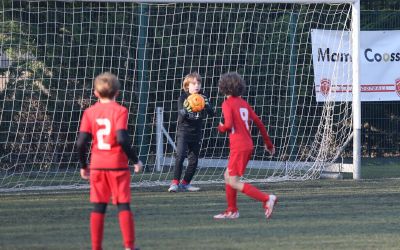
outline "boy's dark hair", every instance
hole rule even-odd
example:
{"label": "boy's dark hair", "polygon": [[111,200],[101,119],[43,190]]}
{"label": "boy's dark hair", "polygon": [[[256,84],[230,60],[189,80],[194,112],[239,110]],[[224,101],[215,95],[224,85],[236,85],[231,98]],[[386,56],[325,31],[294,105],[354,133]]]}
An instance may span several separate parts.
{"label": "boy's dark hair", "polygon": [[119,90],[120,86],[118,79],[115,75],[109,72],[105,72],[97,76],[94,81],[94,88],[102,98],[106,98],[113,99],[117,94]]}
{"label": "boy's dark hair", "polygon": [[192,80],[195,80],[201,84],[202,83],[202,79],[199,73],[196,72],[192,72],[185,76],[184,81],[183,79],[182,89],[187,92],[189,91],[188,88],[189,85]]}
{"label": "boy's dark hair", "polygon": [[221,76],[219,80],[219,90],[222,94],[227,95],[236,96],[240,96],[244,93],[246,86],[244,79],[236,72],[231,72],[221,75]]}

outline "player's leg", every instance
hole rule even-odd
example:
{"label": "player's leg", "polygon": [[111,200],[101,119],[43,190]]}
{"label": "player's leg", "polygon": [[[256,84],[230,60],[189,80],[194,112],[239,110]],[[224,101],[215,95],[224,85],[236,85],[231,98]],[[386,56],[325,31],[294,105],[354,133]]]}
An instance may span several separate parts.
{"label": "player's leg", "polygon": [[255,187],[250,184],[246,183],[242,183],[240,180],[240,176],[243,176],[244,173],[252,154],[252,150],[246,150],[244,151],[231,152],[231,156],[230,161],[231,165],[228,169],[228,183],[235,189],[247,195],[248,196],[260,201],[264,202],[268,200],[268,194],[263,193]]}
{"label": "player's leg", "polygon": [[277,201],[277,197],[275,195],[271,194],[264,193],[262,192],[254,186],[248,183],[242,183],[239,178],[238,176],[229,176],[229,182],[230,186],[239,191],[254,199],[262,202],[264,210],[265,210],[265,215],[267,219],[271,217],[274,207]]}
{"label": "player's leg", "polygon": [[92,245],[92,249],[95,250],[101,250],[102,248],[102,244],[104,229],[104,220],[106,211],[107,203],[94,203],[94,205],[90,218],[90,226]]}
{"label": "player's leg", "polygon": [[226,171],[224,175],[226,186],[226,192],[228,204],[228,210],[230,206],[232,211],[237,211],[237,204],[236,200],[237,196],[237,190],[241,190],[241,187],[237,187],[242,183],[236,181],[234,182],[231,180],[233,176],[234,177],[243,175],[244,169],[241,163],[241,154],[237,152],[231,152],[229,158],[228,166]]}
{"label": "player's leg", "polygon": [[231,171],[229,171],[228,182],[230,186],[237,190],[254,199],[262,202],[265,211],[265,215],[268,219],[271,215],[277,199],[275,195],[271,194],[271,195],[260,191],[259,189],[252,185],[248,183],[241,183],[240,178],[244,173],[252,154],[252,149],[247,151],[243,151],[231,153],[232,157],[230,160],[235,164],[231,167]]}
{"label": "player's leg", "polygon": [[[228,206],[227,210],[220,214],[214,216],[215,219],[222,219],[239,218],[239,213],[237,207],[237,191],[240,187],[234,186],[237,183],[231,181],[231,176],[238,176],[243,171],[237,167],[241,165],[238,162],[240,154],[236,152],[230,152],[228,164],[227,168],[224,174],[226,194],[226,198]],[[240,183],[237,184],[240,185]]]}
{"label": "player's leg", "polygon": [[227,169],[224,174],[225,182],[226,198],[228,206],[228,210],[231,211],[236,212],[238,211],[237,204],[237,190],[232,187],[229,183],[229,174]]}
{"label": "player's leg", "polygon": [[178,187],[181,176],[182,175],[183,163],[187,155],[188,144],[184,136],[183,135],[179,135],[178,134],[177,139],[176,148],[177,146],[176,153],[175,163],[174,174],[174,178],[168,190],[170,192],[176,192],[178,191]]}
{"label": "player's leg", "polygon": [[111,196],[111,190],[108,184],[106,175],[106,171],[96,170],[91,170],[90,173],[90,200],[94,205],[93,211],[91,212],[90,219],[90,226],[92,245],[92,249],[102,249],[102,244],[104,228],[104,221],[106,210],[106,208]]}
{"label": "player's leg", "polygon": [[110,184],[112,192],[113,200],[113,204],[117,205],[118,209],[118,214],[120,227],[123,240],[123,244],[126,249],[134,249],[135,235],[134,222],[134,218],[133,214],[130,208],[131,196],[130,181],[131,183],[130,171],[109,171],[108,180]]}
{"label": "player's leg", "polygon": [[228,169],[227,169],[224,174],[225,182],[226,195],[227,205],[228,208],[222,213],[214,216],[214,219],[234,219],[239,218],[239,212],[237,208],[237,193],[236,189],[232,188],[230,184],[229,183],[229,178]]}
{"label": "player's leg", "polygon": [[240,181],[240,177],[236,176],[229,176],[229,182],[231,187],[258,201],[265,202],[269,199],[269,195],[265,193],[262,192],[254,186],[248,183],[244,183]]}
{"label": "player's leg", "polygon": [[130,203],[119,203],[118,205],[117,203],[118,211],[119,223],[125,249],[134,249],[135,233],[134,216],[130,208]]}
{"label": "player's leg", "polygon": [[187,191],[198,191],[201,189],[198,187],[192,186],[190,183],[196,171],[198,164],[198,159],[200,151],[201,145],[201,141],[199,140],[194,140],[196,141],[192,141],[188,142],[188,164],[184,177],[182,181],[182,186],[181,184],[182,189],[186,190]]}

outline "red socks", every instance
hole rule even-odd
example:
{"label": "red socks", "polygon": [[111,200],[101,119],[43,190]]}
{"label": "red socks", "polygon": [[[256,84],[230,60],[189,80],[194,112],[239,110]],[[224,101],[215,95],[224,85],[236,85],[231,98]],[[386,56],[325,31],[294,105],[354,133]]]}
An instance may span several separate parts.
{"label": "red socks", "polygon": [[[260,190],[250,184],[246,183],[245,182],[243,188],[242,193],[243,193],[250,197],[259,201],[264,202],[268,201],[269,197],[269,195],[260,191]],[[238,210],[237,207],[237,190],[233,188],[229,185],[225,183],[226,197],[229,212],[230,211],[235,212]]]}
{"label": "red socks", "polygon": [[260,191],[260,190],[250,184],[246,183],[244,183],[244,186],[242,192],[243,193],[250,197],[259,201],[264,202],[268,201],[269,197],[269,195]]}
{"label": "red socks", "polygon": [[129,210],[124,210],[119,212],[119,222],[125,248],[129,248],[134,249],[135,234],[133,213]]}
{"label": "red socks", "polygon": [[[134,249],[135,234],[134,227],[134,220],[132,212],[129,210],[123,210],[118,213],[119,219],[120,229],[122,234],[123,242],[125,248],[129,248]],[[105,214],[96,212],[91,212],[90,221],[90,225],[92,244],[92,250],[102,250],[102,244],[104,228],[104,222]]]}
{"label": "red socks", "polygon": [[93,212],[91,212],[90,221],[90,226],[92,242],[92,249],[95,250],[101,250],[102,248],[103,231],[104,227],[104,220],[105,214]]}
{"label": "red socks", "polygon": [[175,179],[173,179],[172,182],[172,184],[178,185],[179,184],[179,180]]}
{"label": "red socks", "polygon": [[234,212],[238,210],[237,207],[237,190],[231,187],[230,185],[226,184],[225,183],[226,194],[226,198],[228,206],[228,210]]}

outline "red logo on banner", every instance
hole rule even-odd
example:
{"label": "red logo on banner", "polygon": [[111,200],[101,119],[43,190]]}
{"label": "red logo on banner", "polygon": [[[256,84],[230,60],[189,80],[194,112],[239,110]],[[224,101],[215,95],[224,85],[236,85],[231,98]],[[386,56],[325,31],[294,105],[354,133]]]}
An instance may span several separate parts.
{"label": "red logo on banner", "polygon": [[321,79],[320,84],[320,92],[323,94],[321,95],[327,96],[329,92],[331,83],[329,79]]}
{"label": "red logo on banner", "polygon": [[395,90],[398,96],[400,97],[400,78],[399,78],[395,80]]}

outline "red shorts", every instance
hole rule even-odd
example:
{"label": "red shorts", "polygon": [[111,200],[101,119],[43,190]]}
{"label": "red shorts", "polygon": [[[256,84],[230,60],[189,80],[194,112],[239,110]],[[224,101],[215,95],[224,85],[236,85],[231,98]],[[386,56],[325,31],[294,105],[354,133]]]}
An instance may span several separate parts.
{"label": "red shorts", "polygon": [[90,170],[90,202],[95,203],[109,203],[111,196],[113,204],[124,203],[130,203],[131,199],[130,180],[130,170],[120,170],[116,171],[104,170]]}
{"label": "red shorts", "polygon": [[235,151],[230,153],[228,165],[228,172],[229,176],[243,176],[244,173],[246,169],[248,163],[251,158],[253,150],[247,150],[243,151]]}

